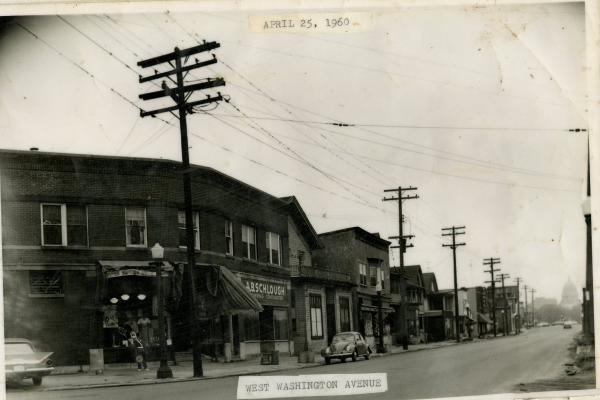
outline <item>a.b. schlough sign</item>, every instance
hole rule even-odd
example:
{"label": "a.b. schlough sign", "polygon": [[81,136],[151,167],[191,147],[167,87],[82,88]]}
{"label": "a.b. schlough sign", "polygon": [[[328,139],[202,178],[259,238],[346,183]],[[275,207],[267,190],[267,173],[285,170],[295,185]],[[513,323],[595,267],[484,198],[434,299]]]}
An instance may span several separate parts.
{"label": "a.b. schlough sign", "polygon": [[286,291],[286,286],[283,284],[275,284],[268,282],[260,280],[241,278],[242,282],[251,293],[261,302],[265,301],[267,302],[271,301],[280,302],[287,302]]}

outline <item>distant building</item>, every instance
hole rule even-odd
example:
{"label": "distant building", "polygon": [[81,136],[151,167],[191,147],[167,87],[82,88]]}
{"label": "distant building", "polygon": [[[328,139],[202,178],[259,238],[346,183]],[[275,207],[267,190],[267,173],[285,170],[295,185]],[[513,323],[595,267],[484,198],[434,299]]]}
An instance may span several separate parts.
{"label": "distant building", "polygon": [[579,307],[581,304],[578,291],[574,283],[569,279],[565,284],[563,288],[562,296],[560,305],[565,308],[570,309],[574,307]]}

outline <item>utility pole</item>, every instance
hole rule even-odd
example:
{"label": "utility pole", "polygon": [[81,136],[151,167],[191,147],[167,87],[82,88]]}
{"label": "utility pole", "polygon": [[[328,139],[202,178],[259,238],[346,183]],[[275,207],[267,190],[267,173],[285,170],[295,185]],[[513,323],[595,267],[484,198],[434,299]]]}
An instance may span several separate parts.
{"label": "utility pole", "polygon": [[532,322],[534,326],[536,325],[535,322],[535,314],[534,297],[534,293],[538,291],[535,289],[530,289],[530,290],[532,297]]}
{"label": "utility pole", "polygon": [[529,288],[527,285],[524,285],[525,299],[525,320],[526,324],[528,324],[529,318],[528,306],[527,297],[527,292]]}
{"label": "utility pole", "polygon": [[[187,102],[195,91],[226,85],[222,78],[212,79],[208,78],[206,82],[185,86],[184,77],[192,70],[216,63],[216,58],[213,54],[213,59],[201,62],[195,59],[195,63],[188,66],[183,66],[189,59],[192,55],[210,51],[220,47],[220,43],[204,41],[204,44],[182,50],[176,47],[172,53],[138,62],[138,66],[146,68],[161,64],[167,63],[174,69],[160,74],[155,70],[155,74],[147,77],[139,76],[139,84],[157,79],[167,78],[177,86],[171,89],[163,79],[162,90],[142,94],[138,97],[143,100],[148,100],[166,97],[170,97],[176,105],[147,112],[140,110],[140,117],[153,116],[162,113],[169,112],[179,119],[182,154],[182,167],[185,209],[187,257],[186,278],[191,286],[191,305],[193,309],[190,316],[193,320],[191,328],[193,347],[193,363],[194,377],[203,377],[199,318],[200,320],[201,312],[196,299],[196,290],[194,281],[195,261],[194,229],[193,222],[191,176],[191,170],[189,164],[189,152],[186,115],[195,113],[194,107],[200,107],[207,104],[223,100],[220,92],[215,98],[207,94],[205,99]],[[171,75],[176,75],[176,80],[171,79]],[[178,111],[178,116],[173,112]]]}
{"label": "utility pole", "polygon": [[517,283],[517,308],[518,322],[516,328],[516,333],[519,334],[520,332],[522,318],[520,312],[520,283],[522,280],[522,278],[518,277],[514,279]]}
{"label": "utility pole", "polygon": [[497,282],[502,282],[503,300],[504,298],[503,311],[504,316],[503,319],[504,328],[503,331],[503,336],[507,336],[508,324],[507,305],[507,301],[504,282],[505,278],[509,278],[509,274],[501,274],[501,275],[497,277]]}
{"label": "utility pole", "polygon": [[[388,239],[398,239],[399,246],[390,246],[390,248],[399,248],[400,270],[401,279],[400,280],[401,304],[400,311],[400,322],[401,340],[404,351],[408,349],[408,328],[406,318],[407,318],[406,299],[406,291],[404,265],[404,255],[407,247],[415,247],[412,245],[407,246],[406,243],[407,239],[414,237],[414,235],[403,236],[403,218],[402,203],[407,200],[414,199],[418,199],[419,195],[409,196],[403,196],[404,192],[407,191],[417,190],[417,188],[410,187],[406,188],[399,187],[396,189],[392,189],[384,190],[384,192],[396,192],[398,197],[385,198],[381,201],[398,201],[399,223],[399,236],[393,236]],[[382,331],[379,335],[383,335]]]}
{"label": "utility pole", "polygon": [[500,269],[495,269],[493,268],[495,264],[500,264],[500,258],[491,258],[487,259],[484,259],[484,265],[490,265],[490,271],[483,271],[491,273],[491,281],[486,281],[485,283],[492,283],[492,311],[493,321],[494,337],[498,336],[497,335],[496,311],[495,300],[495,283],[494,272],[500,271]]}
{"label": "utility pole", "polygon": [[459,232],[460,229],[465,229],[465,226],[459,227],[454,227],[449,228],[442,228],[442,231],[451,231],[451,233],[443,233],[442,236],[452,236],[452,245],[443,244],[442,247],[451,247],[453,251],[454,271],[454,298],[456,339],[458,343],[461,341],[460,332],[459,316],[458,295],[457,275],[456,250],[457,247],[467,245],[464,243],[456,243],[456,236],[458,235],[465,234],[465,232]]}

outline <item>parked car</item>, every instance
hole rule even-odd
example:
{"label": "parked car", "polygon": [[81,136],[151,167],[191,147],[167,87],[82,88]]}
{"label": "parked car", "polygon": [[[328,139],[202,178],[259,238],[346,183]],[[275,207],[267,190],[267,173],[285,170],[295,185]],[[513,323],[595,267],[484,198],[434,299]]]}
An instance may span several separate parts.
{"label": "parked car", "polygon": [[563,329],[571,329],[572,327],[571,323],[567,322],[563,324]]}
{"label": "parked car", "polygon": [[536,325],[539,327],[550,327],[550,324],[545,322],[541,322]]}
{"label": "parked car", "polygon": [[565,324],[564,323],[564,321],[554,321],[556,322],[552,323],[552,326],[561,325]]}
{"label": "parked car", "polygon": [[41,385],[43,377],[49,375],[53,370],[53,362],[49,357],[54,353],[50,352],[36,352],[35,348],[31,342],[27,339],[5,338],[5,360],[6,380],[19,380],[31,378],[35,386]]}
{"label": "parked car", "polygon": [[370,348],[366,343],[361,334],[357,332],[343,332],[335,335],[332,340],[331,345],[321,351],[321,355],[325,358],[325,363],[329,366],[331,359],[341,359],[341,362],[345,362],[348,357],[352,358],[352,361],[357,361],[358,357],[362,356],[368,361],[372,352]]}

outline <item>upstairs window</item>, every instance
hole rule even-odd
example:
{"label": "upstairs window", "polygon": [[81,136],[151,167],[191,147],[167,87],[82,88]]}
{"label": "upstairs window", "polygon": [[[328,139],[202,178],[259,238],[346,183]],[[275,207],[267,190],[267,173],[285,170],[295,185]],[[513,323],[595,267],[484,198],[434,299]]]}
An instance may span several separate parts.
{"label": "upstairs window", "polygon": [[269,262],[276,265],[282,265],[281,260],[281,250],[282,246],[281,241],[281,237],[277,234],[270,232],[266,232],[266,246],[269,251]]}
{"label": "upstairs window", "polygon": [[360,285],[366,286],[367,284],[366,266],[364,263],[360,263],[359,261],[359,269],[360,281]]}
{"label": "upstairs window", "polygon": [[370,286],[374,288],[377,284],[378,276],[378,268],[376,267],[371,266],[370,269]]}
{"label": "upstairs window", "polygon": [[256,252],[256,229],[245,225],[242,225],[242,241],[244,244],[243,253],[243,257],[250,259],[255,260],[257,259]]}
{"label": "upstairs window", "polygon": [[[185,211],[179,211],[178,214],[179,241],[179,247],[187,248],[186,220],[185,215]],[[200,249],[199,230],[199,217],[198,213],[192,213],[193,226],[194,234],[194,249]]]}
{"label": "upstairs window", "polygon": [[87,218],[87,211],[86,206],[61,204],[41,204],[42,240],[42,245],[50,246],[54,245],[61,246],[88,246]]}
{"label": "upstairs window", "polygon": [[147,247],[146,228],[146,209],[143,207],[128,207],[125,209],[126,215],[126,226],[127,246],[134,247]]}
{"label": "upstairs window", "polygon": [[233,245],[232,226],[232,222],[230,221],[225,221],[225,253],[231,255],[233,255]]}

